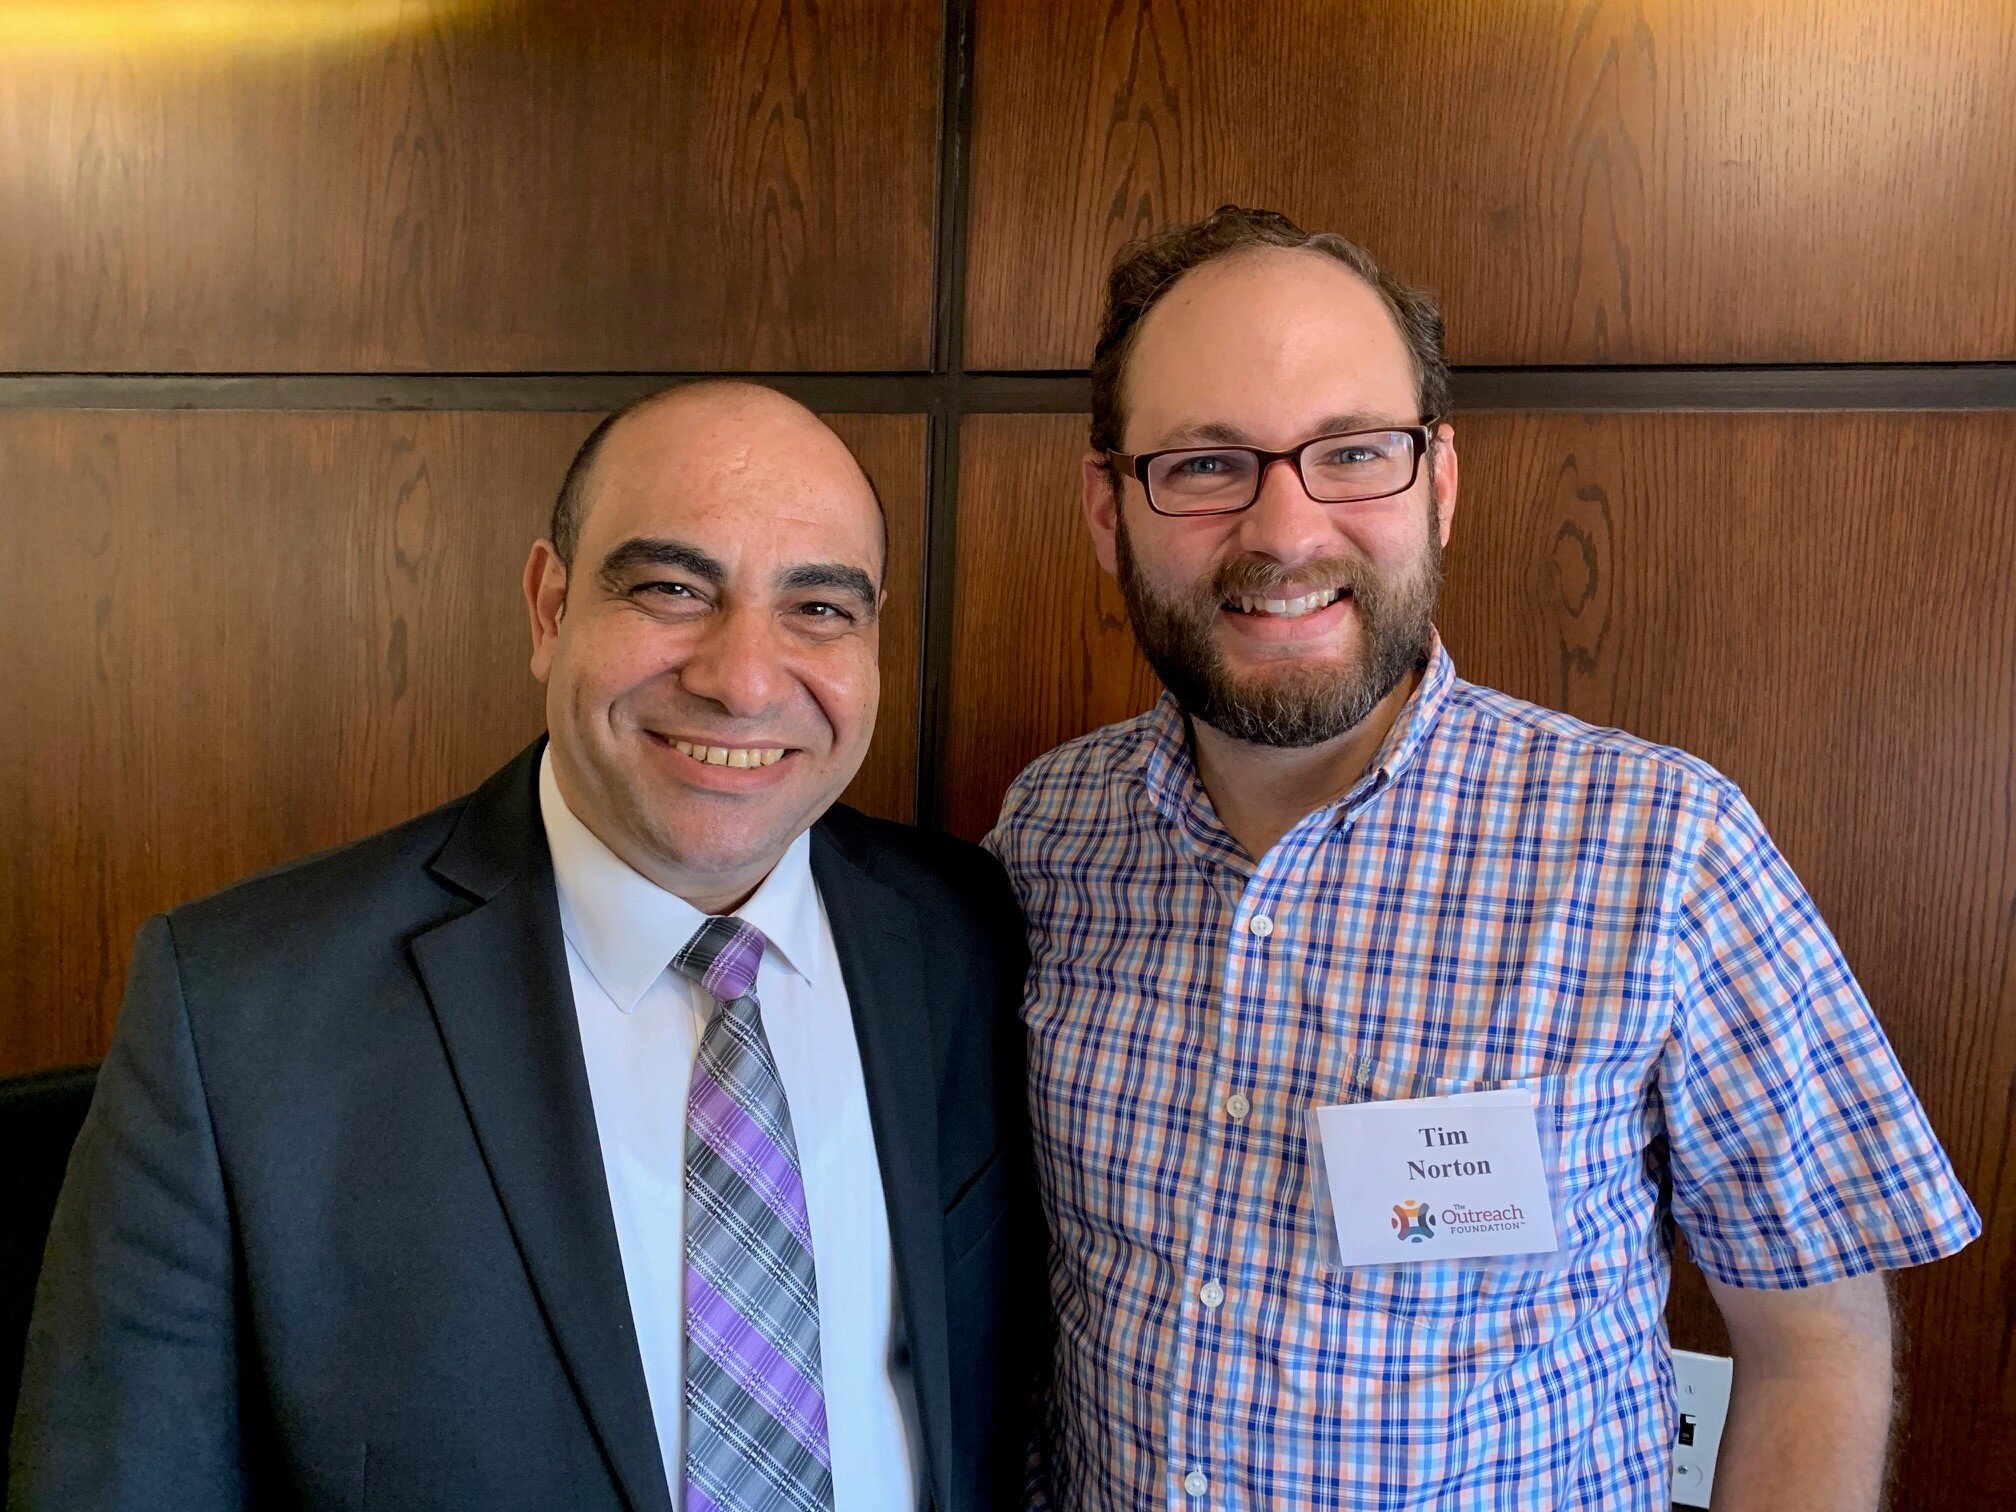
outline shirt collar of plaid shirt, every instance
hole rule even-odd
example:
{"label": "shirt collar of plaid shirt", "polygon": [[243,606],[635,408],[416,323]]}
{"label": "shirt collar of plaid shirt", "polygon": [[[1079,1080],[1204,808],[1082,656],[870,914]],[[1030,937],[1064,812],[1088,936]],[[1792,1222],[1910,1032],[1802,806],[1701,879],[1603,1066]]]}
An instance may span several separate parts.
{"label": "shirt collar of plaid shirt", "polygon": [[[1221,825],[1199,780],[1189,743],[1187,719],[1166,689],[1143,723],[1140,746],[1133,763],[1156,809],[1199,853],[1229,863],[1243,873],[1251,873],[1255,863]],[[1454,665],[1437,632],[1431,630],[1421,681],[1401,711],[1363,776],[1346,794],[1303,819],[1297,830],[1314,823],[1327,830],[1348,818],[1385,791],[1418,754],[1438,720],[1455,679]]]}

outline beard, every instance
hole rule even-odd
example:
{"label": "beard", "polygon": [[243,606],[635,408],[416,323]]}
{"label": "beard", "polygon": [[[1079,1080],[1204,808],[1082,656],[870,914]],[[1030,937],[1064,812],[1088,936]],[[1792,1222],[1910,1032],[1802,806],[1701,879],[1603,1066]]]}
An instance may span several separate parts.
{"label": "beard", "polygon": [[[1425,548],[1405,578],[1380,573],[1360,556],[1321,557],[1287,568],[1267,557],[1247,556],[1226,561],[1187,591],[1164,595],[1146,580],[1132,549],[1124,513],[1117,519],[1117,575],[1135,637],[1148,661],[1186,714],[1241,742],[1274,748],[1305,748],[1334,739],[1359,725],[1421,660],[1428,647],[1442,579],[1442,551],[1431,494]],[[1347,589],[1364,637],[1361,651],[1348,662],[1287,663],[1263,673],[1235,674],[1218,644],[1220,607],[1237,596],[1265,593],[1292,581],[1304,592]]]}

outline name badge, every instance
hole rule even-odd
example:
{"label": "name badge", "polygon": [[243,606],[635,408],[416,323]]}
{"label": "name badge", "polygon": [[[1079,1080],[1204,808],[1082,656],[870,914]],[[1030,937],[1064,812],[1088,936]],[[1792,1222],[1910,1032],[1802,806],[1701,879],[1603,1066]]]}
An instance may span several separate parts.
{"label": "name badge", "polygon": [[1312,1111],[1343,1267],[1548,1253],[1558,1244],[1539,1136],[1536,1099],[1530,1088],[1518,1086],[1439,1097],[1322,1107]]}

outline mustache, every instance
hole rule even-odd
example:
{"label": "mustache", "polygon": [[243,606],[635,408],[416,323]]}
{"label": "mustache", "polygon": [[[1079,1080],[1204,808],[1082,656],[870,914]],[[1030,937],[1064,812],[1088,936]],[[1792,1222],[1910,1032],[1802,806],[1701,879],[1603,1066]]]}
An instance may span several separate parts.
{"label": "mustache", "polygon": [[1362,560],[1349,556],[1314,557],[1298,564],[1284,564],[1275,559],[1261,556],[1247,556],[1225,562],[1212,574],[1202,593],[1216,603],[1237,596],[1263,594],[1292,582],[1304,591],[1321,592],[1336,589],[1350,590],[1355,596],[1370,576]]}

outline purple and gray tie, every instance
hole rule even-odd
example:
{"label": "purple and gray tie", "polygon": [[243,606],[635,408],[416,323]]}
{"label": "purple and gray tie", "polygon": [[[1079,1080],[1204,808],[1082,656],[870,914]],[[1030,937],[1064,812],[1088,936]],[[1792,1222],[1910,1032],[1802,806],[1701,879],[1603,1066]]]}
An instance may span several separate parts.
{"label": "purple and gray tie", "polygon": [[785,1095],[761,1021],[754,985],[765,941],[760,931],[737,918],[709,917],[672,963],[720,1002],[699,1046],[687,1107],[685,1159],[685,1389],[684,1508],[689,1512],[829,1512],[833,1505],[829,1438],[823,1391],[816,1278],[803,1182]]}

